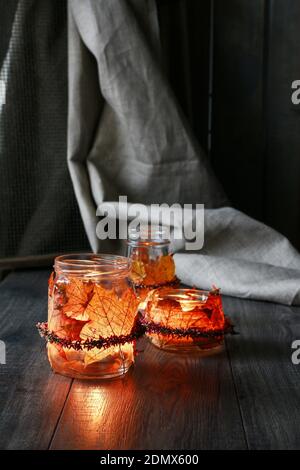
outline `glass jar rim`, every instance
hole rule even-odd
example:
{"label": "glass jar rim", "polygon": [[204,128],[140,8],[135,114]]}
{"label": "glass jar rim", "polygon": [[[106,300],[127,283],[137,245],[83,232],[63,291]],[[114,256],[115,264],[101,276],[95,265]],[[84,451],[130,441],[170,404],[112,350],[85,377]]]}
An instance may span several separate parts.
{"label": "glass jar rim", "polygon": [[159,224],[139,224],[138,226],[128,227],[128,234],[127,243],[137,246],[137,245],[152,246],[159,246],[166,245],[170,244],[170,231],[169,227]]}
{"label": "glass jar rim", "polygon": [[195,304],[201,302],[205,303],[210,295],[210,291],[206,290],[199,289],[193,288],[183,288],[165,287],[161,287],[156,289],[151,293],[152,299],[157,301],[162,300],[166,300],[185,301],[191,303],[195,302]]}
{"label": "glass jar rim", "polygon": [[130,259],[121,255],[107,254],[99,253],[101,254],[87,253],[78,253],[74,254],[67,254],[56,257],[54,261],[54,267],[55,271],[67,274],[89,277],[123,275],[127,275],[129,271],[131,263]]}

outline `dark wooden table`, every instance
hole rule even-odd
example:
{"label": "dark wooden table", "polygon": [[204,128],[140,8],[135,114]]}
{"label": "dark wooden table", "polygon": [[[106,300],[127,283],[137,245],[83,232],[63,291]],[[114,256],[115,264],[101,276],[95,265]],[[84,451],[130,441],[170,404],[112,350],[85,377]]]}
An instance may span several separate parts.
{"label": "dark wooden table", "polygon": [[28,271],[9,274],[0,285],[0,339],[6,343],[7,363],[0,366],[0,449],[291,449],[300,448],[300,365],[293,365],[291,343],[300,337],[300,309],[268,303],[229,298],[224,298],[224,310],[232,318],[240,335],[227,337],[224,351],[211,357],[184,356],[161,352],[144,340],[139,343],[140,353],[133,368],[124,379],[95,383],[73,380],[54,374],[50,369],[46,355],[44,342],[35,330],[35,323],[47,318],[47,285],[48,271]]}

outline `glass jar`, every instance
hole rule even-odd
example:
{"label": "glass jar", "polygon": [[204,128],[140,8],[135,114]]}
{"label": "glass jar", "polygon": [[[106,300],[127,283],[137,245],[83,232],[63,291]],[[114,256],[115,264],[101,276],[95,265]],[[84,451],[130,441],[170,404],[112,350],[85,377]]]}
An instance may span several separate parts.
{"label": "glass jar", "polygon": [[144,323],[148,331],[147,335],[153,344],[163,350],[175,352],[205,352],[220,349],[222,344],[226,327],[226,321],[222,307],[221,296],[218,290],[214,290],[210,292],[196,289],[177,289],[166,287],[152,291],[149,296],[144,317]]}
{"label": "glass jar", "polygon": [[170,239],[167,228],[160,225],[142,225],[137,228],[129,228],[128,232],[127,247],[127,255],[131,260],[131,264],[130,277],[135,287],[141,301],[147,296],[148,292],[160,286],[167,285],[177,285],[178,281],[175,274],[175,265],[170,248]]}
{"label": "glass jar", "polygon": [[75,378],[86,379],[94,379],[111,378],[125,374],[133,363],[134,357],[132,333],[134,328],[137,312],[138,302],[129,280],[129,272],[130,262],[126,257],[102,254],[100,255],[88,254],[86,255],[66,255],[55,258],[54,272],[51,276],[49,282],[48,329],[53,340],[48,342],[48,356],[52,369],[61,374]]}

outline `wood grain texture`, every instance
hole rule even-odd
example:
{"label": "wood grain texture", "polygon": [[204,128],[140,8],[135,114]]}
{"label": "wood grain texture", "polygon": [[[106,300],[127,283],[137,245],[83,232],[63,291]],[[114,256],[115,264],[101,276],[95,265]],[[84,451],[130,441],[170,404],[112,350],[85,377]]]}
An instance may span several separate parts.
{"label": "wood grain texture", "polygon": [[226,337],[227,349],[215,356],[206,357],[177,355],[160,351],[143,338],[137,347],[141,351],[134,367],[123,379],[101,382],[72,381],[51,372],[45,352],[44,344],[35,331],[35,323],[46,318],[47,271],[30,271],[10,274],[0,285],[0,339],[5,341],[7,348],[7,365],[0,365],[0,449],[246,449],[300,449],[300,366],[293,365],[291,359],[293,341],[300,338],[300,309],[267,303],[228,298],[224,298],[225,312],[231,316],[240,335]]}
{"label": "wood grain texture", "polygon": [[230,359],[249,449],[300,449],[300,365],[294,365],[291,360],[292,350],[291,345],[294,340],[300,338],[300,308],[295,308],[263,302],[248,301],[225,298],[224,303],[225,310],[229,313],[240,335],[227,337],[227,344]]}
{"label": "wood grain texture", "polygon": [[51,446],[52,449],[234,449],[246,448],[238,407],[226,353],[204,358],[161,352],[144,339],[138,346],[144,351],[139,354],[133,370],[122,380],[97,384],[92,384],[75,381]]}
{"label": "wood grain texture", "polygon": [[44,341],[40,338],[35,327],[36,322],[47,319],[47,279],[49,275],[49,271],[29,271],[10,274],[0,285],[0,339],[6,343],[6,365],[0,365],[0,449],[47,449],[70,387],[71,380],[52,373],[47,360]]}

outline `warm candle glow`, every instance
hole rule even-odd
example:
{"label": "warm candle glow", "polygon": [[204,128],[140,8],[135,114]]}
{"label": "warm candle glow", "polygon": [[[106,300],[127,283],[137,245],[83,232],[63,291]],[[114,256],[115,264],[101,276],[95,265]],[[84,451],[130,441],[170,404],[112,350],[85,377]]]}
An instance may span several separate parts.
{"label": "warm candle glow", "polygon": [[[149,336],[153,343],[163,349],[192,351],[196,349],[208,349],[216,346],[222,341],[223,335],[217,333],[224,328],[225,322],[224,314],[222,309],[221,298],[218,292],[212,292],[202,291],[195,289],[171,289],[166,287],[158,289],[149,294],[146,310],[145,318],[147,323],[151,325],[153,331],[156,327],[160,328],[159,333],[152,332]],[[204,333],[203,337],[199,336],[200,333]]]}
{"label": "warm candle glow", "polygon": [[128,279],[128,259],[122,257],[108,258],[93,255],[92,259],[82,261],[72,260],[63,273],[58,269],[55,275],[51,276],[49,283],[49,296],[48,331],[56,338],[48,343],[48,355],[52,368],[61,374],[79,378],[98,378],[119,375],[126,372],[134,360],[133,347],[131,335],[136,320],[138,301]]}
{"label": "warm candle glow", "polygon": [[192,291],[188,291],[185,293],[179,293],[181,294],[172,293],[168,294],[168,298],[169,298],[178,302],[179,302],[181,309],[185,312],[191,311],[204,305],[207,300],[208,296],[203,294],[204,295],[196,295]]}

